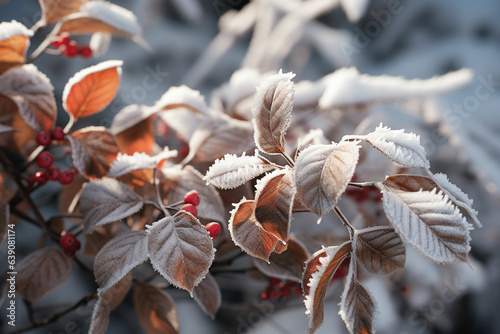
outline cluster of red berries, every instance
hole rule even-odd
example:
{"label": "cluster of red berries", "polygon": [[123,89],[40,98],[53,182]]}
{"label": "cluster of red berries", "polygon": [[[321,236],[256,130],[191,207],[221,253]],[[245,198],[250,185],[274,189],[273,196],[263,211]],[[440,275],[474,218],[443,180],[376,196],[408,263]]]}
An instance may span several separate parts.
{"label": "cluster of red berries", "polygon": [[[358,203],[362,203],[366,201],[372,201],[376,203],[382,202],[382,194],[378,188],[374,187],[365,187],[361,188],[351,188],[346,191],[346,195],[354,199]],[[356,182],[357,176],[355,173],[350,182]]]}
{"label": "cluster of red berries", "polygon": [[[198,213],[196,207],[200,204],[199,193],[195,190],[191,190],[185,194],[183,199],[184,205],[179,209],[186,211],[190,213],[196,217]],[[219,235],[221,231],[221,227],[219,223],[215,222],[211,222],[205,226],[206,229],[209,233],[211,238],[215,238]]]}
{"label": "cluster of red berries", "polygon": [[59,38],[51,43],[52,46],[61,50],[62,54],[67,57],[71,58],[75,57],[79,55],[85,58],[88,58],[92,56],[92,49],[88,45],[84,45],[79,47],[76,41],[70,39],[70,34],[64,33],[59,36]]}
{"label": "cluster of red berries", "polygon": [[81,245],[80,241],[76,238],[74,234],[70,233],[67,233],[62,236],[61,236],[59,240],[59,244],[63,247],[63,251],[68,257],[72,258],[81,247]]}
{"label": "cluster of red berries", "polygon": [[65,135],[64,130],[60,127],[54,127],[56,128],[52,129],[50,133],[46,132],[47,131],[42,131],[37,134],[36,141],[39,145],[44,146],[48,146],[51,144],[52,140],[61,141],[64,139]]}
{"label": "cluster of red berries", "polygon": [[265,301],[272,300],[270,301],[275,301],[285,297],[285,298],[291,295],[292,293],[297,296],[302,296],[302,289],[300,283],[290,280],[285,281],[278,278],[269,278],[269,284],[263,292],[261,293],[260,298]]}
{"label": "cluster of red berries", "polygon": [[45,169],[45,171],[39,171],[32,175],[27,176],[27,181],[30,186],[36,182],[41,185],[46,183],[48,180],[54,181],[58,181],[61,185],[65,185],[70,184],[73,180],[74,175],[78,172],[76,167],[72,166],[67,170],[60,171],[58,167],[52,165],[54,158],[50,152],[44,151],[39,154],[36,160],[38,166]]}

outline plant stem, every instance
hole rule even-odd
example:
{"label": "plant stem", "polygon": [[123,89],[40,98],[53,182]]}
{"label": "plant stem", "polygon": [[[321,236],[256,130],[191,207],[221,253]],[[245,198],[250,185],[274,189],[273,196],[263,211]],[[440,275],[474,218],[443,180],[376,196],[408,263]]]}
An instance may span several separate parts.
{"label": "plant stem", "polygon": [[334,208],[334,210],[335,212],[349,232],[350,239],[352,239],[354,232],[355,228],[351,225],[347,219],[341,211],[339,207],[335,205]]}
{"label": "plant stem", "polygon": [[285,152],[282,152],[281,154],[285,159],[290,166],[290,167],[294,167],[294,162],[292,158]]}

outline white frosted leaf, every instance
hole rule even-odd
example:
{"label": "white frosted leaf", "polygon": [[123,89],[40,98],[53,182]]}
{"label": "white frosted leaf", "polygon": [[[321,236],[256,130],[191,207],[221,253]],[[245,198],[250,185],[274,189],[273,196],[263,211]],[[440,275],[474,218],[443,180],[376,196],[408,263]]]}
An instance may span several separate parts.
{"label": "white frosted leaf", "polygon": [[359,147],[357,142],[342,142],[338,144],[322,145],[313,145],[307,148],[300,153],[296,162],[296,169],[295,180],[298,196],[304,205],[312,212],[321,216],[332,210],[335,204],[344,191],[352,177],[359,158]]}
{"label": "white frosted leaf", "polygon": [[47,25],[55,22],[61,19],[70,14],[78,11],[79,9],[87,0],[39,0],[42,12],[42,18]]}
{"label": "white frosted leaf", "polygon": [[22,260],[17,263],[16,290],[17,294],[27,300],[32,301],[37,301],[50,292],[58,287],[66,281],[71,271],[71,264],[68,258],[62,251],[60,247],[56,246],[52,246],[42,248],[30,254]]}
{"label": "white frosted leaf", "polygon": [[365,13],[367,8],[370,1],[368,0],[340,0],[341,4],[348,18],[352,23],[356,23],[357,22],[362,18]]}
{"label": "white frosted leaf", "polygon": [[208,273],[205,278],[201,281],[199,285],[194,288],[193,294],[193,298],[203,311],[204,313],[208,315],[213,319],[215,318],[215,315],[220,307],[221,303],[221,294],[220,289],[216,281],[210,273]]}
{"label": "white frosted leaf", "polygon": [[158,155],[151,156],[145,153],[137,152],[132,155],[118,153],[116,160],[113,163],[108,174],[108,177],[116,177],[124,175],[132,171],[140,169],[152,169],[156,168],[161,161],[167,159],[177,156],[177,150],[169,150],[166,146],[164,150],[157,154]]}
{"label": "white frosted leaf", "polygon": [[396,176],[387,178],[380,186],[383,194],[383,204],[385,213],[396,231],[404,241],[418,250],[421,254],[438,263],[446,263],[467,262],[467,255],[470,250],[470,237],[469,233],[470,227],[457,208],[452,203],[446,195],[436,189],[426,190],[419,184],[410,183],[405,178]]}
{"label": "white frosted leaf", "polygon": [[257,183],[255,195],[255,217],[262,227],[269,233],[276,237],[285,245],[287,241],[290,228],[290,224],[292,217],[292,212],[296,191],[294,180],[293,170],[289,168],[282,170],[277,170],[268,174]]}
{"label": "white frosted leaf", "polygon": [[14,21],[0,23],[0,74],[1,74],[14,67],[23,65],[26,61],[25,56],[30,44],[30,39],[33,35],[33,32],[22,24],[13,20]]}
{"label": "white frosted leaf", "polygon": [[322,323],[324,318],[324,300],[327,289],[336,271],[344,260],[349,256],[352,249],[351,241],[347,241],[338,246],[327,247],[317,251],[306,261],[302,279],[302,288],[304,296],[304,302],[309,321],[308,324],[308,334],[313,334],[319,327]]}
{"label": "white frosted leaf", "polygon": [[207,274],[214,257],[215,251],[209,234],[203,225],[192,215],[184,211],[179,211],[174,217],[166,217],[154,223],[149,229],[148,249],[151,263],[158,272],[173,285],[186,290],[192,293],[194,287],[198,285]]}
{"label": "white frosted leaf", "polygon": [[[157,112],[169,110],[177,108],[187,108],[195,112],[207,113],[207,107],[204,96],[198,91],[190,88],[184,85],[176,87],[170,87],[155,104],[152,108]],[[175,116],[170,115],[171,118]]]}
{"label": "white frosted leaf", "polygon": [[103,225],[123,219],[137,212],[142,208],[144,200],[123,183],[111,178],[106,178],[92,181],[83,188],[80,201],[81,209],[84,214],[82,224],[84,224],[86,233],[92,232],[96,228]]}
{"label": "white frosted leaf", "polygon": [[257,91],[254,98],[254,107],[252,108],[255,133],[254,139],[258,148],[264,152],[271,154],[279,154],[284,152],[284,139],[285,133],[289,126],[291,121],[291,115],[293,107],[293,100],[294,92],[292,78],[296,75],[290,72],[285,74],[279,73],[269,77],[257,87]]}
{"label": "white frosted leaf", "polygon": [[369,272],[378,275],[387,275],[400,268],[404,268],[406,256],[406,249],[401,239],[392,227],[387,227],[376,227],[368,228],[356,231],[353,241],[357,261]]}
{"label": "white frosted leaf", "polygon": [[153,108],[143,105],[132,104],[120,110],[114,117],[110,128],[110,132],[114,135],[116,135],[130,128],[151,116],[157,112]]}
{"label": "white frosted leaf", "polygon": [[371,144],[372,146],[380,151],[390,159],[399,164],[409,167],[417,167],[430,168],[430,164],[426,157],[425,149],[420,144],[420,137],[413,133],[405,133],[404,130],[393,130],[380,124],[374,131],[364,136],[347,136],[343,138],[352,138],[365,140]]}
{"label": "white frosted leaf", "polygon": [[260,175],[275,168],[268,162],[268,161],[258,156],[258,152],[253,156],[248,156],[243,153],[241,157],[231,154],[227,154],[221,159],[217,159],[207,172],[204,178],[204,180],[218,188],[225,189],[232,189],[240,186]]}
{"label": "white frosted leaf", "polygon": [[104,56],[108,50],[111,43],[112,36],[110,33],[106,33],[96,32],[97,33],[93,33],[89,42],[89,46],[92,51],[92,55],[94,58],[98,58]]}
{"label": "white frosted leaf", "polygon": [[148,256],[147,242],[147,232],[143,230],[137,231],[129,231],[121,234],[114,238],[105,245],[95,257],[94,266],[94,274],[101,291],[106,291],[110,289],[121,280],[134,268],[147,260]]}
{"label": "white frosted leaf", "polygon": [[12,37],[20,35],[29,37],[33,36],[33,32],[21,23],[17,21],[13,20],[10,22],[1,22],[0,25],[0,41],[3,41],[8,39]]}
{"label": "white frosted leaf", "polygon": [[343,68],[336,71],[328,78],[327,87],[319,102],[320,108],[327,109],[374,102],[385,102],[400,101],[415,98],[419,98],[441,94],[457,89],[471,82],[473,75],[472,70],[464,69],[428,79],[418,79],[408,80],[401,77],[394,77],[386,75],[380,76],[372,76],[365,74],[360,74],[356,68],[353,67],[349,68]]}
{"label": "white frosted leaf", "polygon": [[57,108],[53,91],[53,87],[49,79],[32,64],[28,64],[10,69],[1,76],[0,85],[0,96],[3,95],[9,98],[16,103],[20,114],[26,123],[34,129],[38,131],[44,130],[49,131],[53,127],[57,114]]}
{"label": "white frosted leaf", "polygon": [[450,181],[449,180],[446,174],[440,173],[435,174],[430,174],[432,179],[446,195],[450,198],[453,203],[462,209],[466,211],[478,227],[482,227],[482,225],[477,217],[478,213],[475,209],[472,208],[473,200],[468,197],[461,189]]}
{"label": "white frosted leaf", "polygon": [[358,282],[357,278],[356,261],[351,261],[350,264],[347,279],[341,299],[339,313],[345,324],[350,334],[357,334],[361,333],[366,334],[371,334],[375,332],[373,328],[373,322],[374,314],[376,310],[376,306],[370,293]]}
{"label": "white frosted leaf", "polygon": [[242,199],[235,207],[231,213],[231,217],[229,221],[228,228],[232,239],[234,243],[249,255],[263,260],[268,262],[270,254],[274,251],[277,246],[279,239],[266,231],[258,221],[256,220],[254,211],[255,209],[255,201]]}
{"label": "white frosted leaf", "polygon": [[179,326],[178,313],[173,300],[166,292],[152,285],[139,282],[134,286],[134,306],[139,318],[141,325],[148,334],[179,334]]}
{"label": "white frosted leaf", "polygon": [[174,203],[182,201],[186,193],[192,190],[196,190],[199,193],[200,203],[197,207],[199,218],[221,222],[226,222],[226,211],[220,195],[214,186],[205,184],[207,183],[203,180],[203,175],[198,172],[194,167],[187,165],[182,169],[175,167],[163,167],[160,176],[164,194],[163,197],[167,199],[168,203]]}

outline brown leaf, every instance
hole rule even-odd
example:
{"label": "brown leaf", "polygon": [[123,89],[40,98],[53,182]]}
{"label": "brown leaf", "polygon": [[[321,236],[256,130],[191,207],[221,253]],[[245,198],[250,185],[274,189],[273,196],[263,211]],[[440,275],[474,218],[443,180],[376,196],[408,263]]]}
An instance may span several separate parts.
{"label": "brown leaf", "polygon": [[115,237],[124,227],[122,223],[115,222],[115,223],[108,224],[95,230],[92,234],[85,234],[85,242],[83,247],[82,254],[89,257],[95,257],[97,254],[105,245],[107,243]]}
{"label": "brown leaf", "polygon": [[259,259],[254,259],[254,263],[261,272],[270,277],[276,277],[285,280],[290,280],[298,282],[302,281],[302,276],[304,268],[304,263],[308,260],[309,255],[305,248],[297,241],[290,237],[288,241],[286,250],[280,254],[272,253],[269,258],[269,264]]}
{"label": "brown leaf", "polygon": [[71,271],[71,265],[68,258],[58,246],[50,246],[38,250],[30,254],[17,264],[16,291],[22,297],[30,301],[35,301],[40,299],[44,296],[64,283]]}
{"label": "brown leaf", "polygon": [[149,228],[148,250],[150,259],[153,266],[162,276],[175,286],[186,290],[192,293],[194,287],[198,285],[208,272],[214,257],[215,251],[213,247],[212,241],[205,227],[192,215],[184,211],[180,211],[175,215],[166,217],[154,223]]}
{"label": "brown leaf", "polygon": [[324,300],[326,292],[331,280],[341,263],[349,256],[352,249],[351,241],[347,241],[340,245],[324,248],[313,254],[306,262],[302,280],[302,286],[304,297],[304,303],[306,307],[306,313],[309,319],[308,332],[310,334],[314,333],[322,323],[324,318]]}
{"label": "brown leaf", "polygon": [[15,66],[19,66],[25,63],[25,55],[30,43],[30,38],[34,33],[16,20],[11,22],[4,22],[0,23],[0,75],[9,69]]}
{"label": "brown leaf", "polygon": [[356,261],[351,261],[350,264],[346,283],[340,305],[340,314],[345,323],[347,328],[351,334],[369,334],[374,333],[373,328],[373,319],[376,308],[375,304],[371,295],[357,280],[356,267]]}
{"label": "brown leaf", "polygon": [[300,152],[296,164],[295,182],[297,186],[297,194],[303,204],[312,212],[320,216],[325,214],[332,210],[339,198],[345,190],[354,173],[357,163],[359,155],[359,146],[354,142],[342,142],[338,144],[322,145],[312,145]]}
{"label": "brown leaf", "polygon": [[271,154],[280,154],[284,152],[284,139],[285,133],[290,124],[293,105],[293,100],[294,92],[292,78],[296,75],[290,72],[285,74],[279,73],[268,78],[258,87],[255,95],[254,106],[252,110],[254,117],[253,122],[255,130],[255,142],[261,151]]}
{"label": "brown leaf", "polygon": [[134,304],[141,324],[148,334],[175,334],[179,333],[179,324],[177,310],[171,297],[166,292],[148,284],[138,282],[135,286],[134,291]]}
{"label": "brown leaf", "polygon": [[109,315],[110,311],[109,306],[104,303],[101,298],[98,298],[94,306],[92,314],[90,326],[88,334],[105,334],[108,327],[109,321]]}
{"label": "brown leaf", "polygon": [[110,288],[106,290],[99,290],[99,298],[101,298],[103,303],[107,305],[111,311],[120,305],[130,290],[132,283],[132,277],[131,273],[128,273],[117,283]]}
{"label": "brown leaf", "polygon": [[37,131],[30,126],[22,117],[19,112],[17,104],[11,99],[0,94],[0,122],[5,126],[13,127],[15,131],[7,133],[3,133],[0,136],[0,146],[9,148],[9,149],[17,152],[26,157],[30,155],[33,149],[30,144],[34,141]]}
{"label": "brown leaf", "polygon": [[55,22],[61,19],[70,14],[78,11],[79,9],[87,0],[39,0],[42,11],[42,17],[47,25]]}
{"label": "brown leaf", "polygon": [[356,257],[359,263],[369,272],[380,275],[387,275],[400,268],[404,268],[405,262],[405,247],[399,235],[390,227],[374,227],[356,231],[353,241]]}
{"label": "brown leaf", "polygon": [[103,127],[87,127],[72,133],[67,137],[71,145],[73,162],[76,167],[82,174],[88,178],[99,178],[105,176],[109,171],[111,165],[119,152],[117,144],[113,136]]}
{"label": "brown leaf", "polygon": [[276,171],[265,176],[257,185],[256,198],[255,216],[257,220],[267,232],[273,235],[285,244],[288,239],[288,235],[290,228],[290,223],[292,216],[292,211],[296,190],[294,182],[293,173],[292,169]]}
{"label": "brown leaf", "polygon": [[270,255],[280,242],[278,238],[267,232],[256,219],[254,213],[255,205],[255,201],[242,199],[231,213],[231,217],[229,223],[229,229],[233,242],[249,255],[263,260],[268,262]]}
{"label": "brown leaf", "polygon": [[142,121],[127,129],[119,133],[115,134],[118,144],[120,148],[121,152],[131,155],[137,152],[143,152],[150,155],[154,153],[155,139],[155,134],[153,121],[151,118],[147,118]]}
{"label": "brown leaf", "polygon": [[[19,113],[27,124],[37,131],[43,130],[48,131],[53,127],[57,114],[57,107],[55,101],[52,84],[48,78],[33,65],[29,64],[14,68],[4,73],[0,78],[0,96],[6,97],[12,100],[15,104]],[[6,107],[5,102],[3,102],[1,107]],[[2,109],[1,114],[5,113]]]}
{"label": "brown leaf", "polygon": [[147,260],[148,254],[147,244],[148,242],[147,232],[143,230],[139,231],[130,231],[120,234],[105,245],[95,257],[94,266],[94,274],[97,282],[101,288],[101,291],[106,291],[110,289],[119,282],[134,268]]}
{"label": "brown leaf", "polygon": [[199,285],[194,288],[193,293],[193,298],[203,311],[213,319],[215,318],[215,315],[220,307],[221,303],[221,296],[220,289],[216,281],[211,274],[207,274],[207,276],[201,281]]}
{"label": "brown leaf", "polygon": [[101,111],[110,104],[118,91],[121,75],[121,69],[122,61],[106,61],[82,70],[78,72],[69,80],[64,89],[63,94],[63,106],[66,111],[76,119],[92,115]]}
{"label": "brown leaf", "polygon": [[153,181],[153,177],[154,171],[151,169],[141,169],[139,170],[135,170],[119,177],[117,179],[125,184],[130,188],[137,194],[142,197],[146,200],[156,200],[156,196]]}

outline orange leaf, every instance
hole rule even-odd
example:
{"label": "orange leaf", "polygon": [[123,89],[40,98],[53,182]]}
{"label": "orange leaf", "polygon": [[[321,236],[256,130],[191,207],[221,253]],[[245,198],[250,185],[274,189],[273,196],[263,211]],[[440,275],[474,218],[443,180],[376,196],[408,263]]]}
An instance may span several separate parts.
{"label": "orange leaf", "polygon": [[82,70],[75,74],[68,82],[65,87],[63,94],[63,106],[65,110],[76,118],[86,117],[101,111],[113,100],[118,90],[120,81],[122,61],[106,61],[94,66]]}
{"label": "orange leaf", "polygon": [[11,67],[21,65],[25,63],[25,54],[30,42],[29,37],[33,36],[33,32],[17,21],[10,22],[6,22],[0,23],[0,74],[1,74]]}
{"label": "orange leaf", "polygon": [[39,0],[42,11],[42,16],[44,19],[46,24],[50,24],[55,22],[74,12],[78,11],[79,9],[87,0]]}

